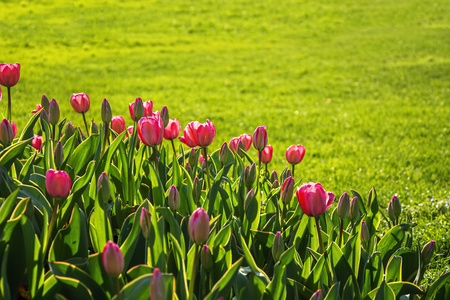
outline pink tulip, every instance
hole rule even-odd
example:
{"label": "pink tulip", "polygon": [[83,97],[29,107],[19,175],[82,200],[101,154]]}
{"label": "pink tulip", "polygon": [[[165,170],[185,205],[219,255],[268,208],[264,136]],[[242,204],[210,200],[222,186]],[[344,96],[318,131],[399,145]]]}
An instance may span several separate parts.
{"label": "pink tulip", "polygon": [[289,163],[293,165],[297,164],[301,162],[303,158],[305,153],[305,149],[304,146],[300,145],[291,145],[286,151],[286,158],[288,162]]}
{"label": "pink tulip", "polygon": [[[130,103],[129,104],[129,109],[130,115],[133,121],[135,121],[135,114],[136,112],[139,114],[137,114],[139,118],[137,119],[143,118],[141,117],[145,116],[146,112],[143,101],[142,100],[139,96],[134,102]],[[137,104],[137,108],[136,106]],[[150,110],[151,112],[151,109]]]}
{"label": "pink tulip", "polygon": [[[267,145],[261,153],[261,162],[264,163],[270,163],[270,162],[272,158],[273,151],[273,147],[271,145]],[[259,156],[259,153],[258,154]]]}
{"label": "pink tulip", "polygon": [[33,138],[32,143],[32,147],[38,151],[40,151],[42,147],[42,136],[34,135]]}
{"label": "pink tulip", "polygon": [[121,116],[114,116],[113,118],[112,116],[111,125],[112,129],[119,134],[123,132],[125,129],[125,121],[123,117]]}
{"label": "pink tulip", "polygon": [[78,113],[84,113],[88,111],[90,107],[90,100],[87,94],[83,93],[79,93],[77,94],[73,94],[71,97],[70,102],[74,110]]}
{"label": "pink tulip", "polygon": [[297,188],[296,194],[300,205],[304,213],[309,216],[318,216],[324,213],[331,205],[335,199],[335,195],[331,192],[325,191],[320,183],[304,183],[301,187]]}
{"label": "pink tulip", "polygon": [[164,279],[159,268],[154,268],[153,273],[151,280],[150,287],[150,299],[153,300],[163,300],[167,299],[166,294],[166,288],[165,284]]}
{"label": "pink tulip", "polygon": [[246,152],[251,148],[252,142],[252,136],[249,134],[242,134],[240,137],[241,140],[244,146],[243,150]]}
{"label": "pink tulip", "polygon": [[60,171],[49,169],[46,173],[45,179],[45,183],[47,192],[51,197],[58,198],[63,198],[67,197],[70,191],[71,185],[71,180],[68,174],[64,171]]}
{"label": "pink tulip", "polygon": [[132,126],[128,126],[127,129],[127,133],[128,131],[127,136],[132,136],[134,128],[134,126],[130,125]]}
{"label": "pink tulip", "polygon": [[295,182],[293,178],[292,177],[288,177],[284,182],[280,193],[280,197],[283,203],[286,205],[290,203],[293,196]]}
{"label": "pink tulip", "polygon": [[111,241],[108,241],[105,246],[102,253],[102,259],[103,265],[106,271],[110,276],[114,277],[118,277],[122,273],[124,265],[124,261],[122,253],[118,245]]}
{"label": "pink tulip", "polygon": [[180,123],[175,117],[172,121],[172,119],[169,119],[168,124],[165,128],[164,131],[164,138],[168,140],[172,140],[178,137],[179,133],[181,129]]}
{"label": "pink tulip", "polygon": [[43,107],[42,108],[41,104],[37,104],[36,106],[36,110],[33,110],[32,113],[35,114],[39,112]]}
{"label": "pink tulip", "polygon": [[[12,124],[16,125],[14,123],[10,124],[8,120],[5,117],[0,124],[0,142],[5,146],[10,144],[13,140],[16,134],[12,125]],[[15,128],[15,131],[17,131],[17,128]]]}
{"label": "pink tulip", "polygon": [[215,136],[216,132],[215,127],[211,121],[207,120],[203,125],[196,121],[189,123],[184,130],[184,136],[179,138],[180,141],[190,147],[197,147],[195,146],[205,147],[209,146],[212,142]]}
{"label": "pink tulip", "polygon": [[137,132],[141,141],[148,146],[153,146],[161,144],[163,138],[164,130],[162,119],[160,119],[153,117],[145,117],[140,119],[137,125]]}
{"label": "pink tulip", "polygon": [[234,137],[236,138],[232,138],[229,143],[229,147],[232,152],[237,153],[238,149],[238,146],[240,141],[240,137]]}
{"label": "pink tulip", "polygon": [[1,88],[0,86],[0,102],[2,98]]}
{"label": "pink tulip", "polygon": [[0,64],[0,84],[6,87],[11,87],[17,84],[18,81],[20,76],[20,65],[19,63],[11,64],[7,64],[4,63]]}
{"label": "pink tulip", "polygon": [[197,244],[201,244],[205,242],[208,238],[210,229],[209,221],[209,217],[205,210],[200,207],[195,210],[191,216],[189,220],[188,227],[188,232],[191,240]]}
{"label": "pink tulip", "polygon": [[149,101],[143,102],[144,110],[144,116],[148,117],[152,115],[153,103],[150,99]]}
{"label": "pink tulip", "polygon": [[267,135],[266,126],[258,126],[254,132],[253,137],[253,145],[258,151],[262,151],[267,145]]}

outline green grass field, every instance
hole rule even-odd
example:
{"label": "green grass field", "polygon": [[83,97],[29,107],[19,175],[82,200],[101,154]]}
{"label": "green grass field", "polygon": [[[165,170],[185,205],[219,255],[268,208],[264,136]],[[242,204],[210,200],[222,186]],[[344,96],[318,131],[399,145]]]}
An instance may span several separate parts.
{"label": "green grass field", "polygon": [[[425,242],[432,238],[436,239],[440,253],[449,254],[450,238],[447,233],[450,208],[450,138],[450,2],[420,0],[372,1],[180,1],[66,1],[52,2],[0,1],[0,62],[21,63],[21,79],[13,91],[13,119],[21,129],[43,94],[59,101],[62,115],[82,127],[82,117],[73,112],[69,100],[72,93],[87,92],[91,99],[91,109],[86,116],[101,123],[100,104],[104,97],[110,101],[114,115],[122,114],[131,126],[127,105],[137,97],[153,100],[156,110],[167,104],[171,117],[179,118],[183,128],[189,121],[210,119],[216,125],[217,135],[211,149],[218,149],[223,142],[243,133],[252,133],[258,125],[267,125],[269,144],[274,145],[274,157],[271,167],[280,171],[285,167],[285,149],[292,144],[303,144],[307,150],[304,160],[296,169],[296,177],[308,181],[320,181],[327,190],[340,194],[353,188],[366,195],[374,185],[384,206],[396,192],[406,211],[411,213]],[[4,99],[0,105],[0,112],[6,116],[6,89],[2,89]]]}

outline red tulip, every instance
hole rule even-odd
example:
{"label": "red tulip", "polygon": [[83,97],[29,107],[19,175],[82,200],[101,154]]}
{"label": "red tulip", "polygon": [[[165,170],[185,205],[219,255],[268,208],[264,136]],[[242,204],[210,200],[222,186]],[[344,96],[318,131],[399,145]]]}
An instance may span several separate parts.
{"label": "red tulip", "polygon": [[33,138],[32,143],[32,147],[38,151],[40,151],[42,147],[42,136],[34,135]]}
{"label": "red tulip", "polygon": [[[0,124],[0,142],[5,146],[10,144],[13,140],[15,136],[14,128],[13,128],[12,124],[16,125],[14,123],[10,124],[8,120],[5,117]],[[17,127],[15,130],[17,131]]]}
{"label": "red tulip", "polygon": [[[269,163],[271,161],[273,152],[273,147],[271,145],[267,145],[261,153],[261,162],[264,163]],[[259,156],[259,153],[258,154]]]}
{"label": "red tulip", "polygon": [[172,140],[178,137],[181,127],[180,123],[175,117],[172,121],[172,119],[169,119],[168,125],[165,127],[164,132],[164,138],[168,140]]}
{"label": "red tulip", "polygon": [[254,132],[253,137],[253,145],[258,151],[262,151],[267,145],[267,135],[266,126],[258,126]]}
{"label": "red tulip", "polygon": [[0,86],[0,102],[2,98],[1,88]]}
{"label": "red tulip", "polygon": [[286,151],[286,158],[288,162],[289,163],[293,165],[297,164],[301,162],[303,158],[305,153],[305,149],[304,146],[300,145],[291,145]]}
{"label": "red tulip", "polygon": [[124,265],[124,261],[122,253],[118,245],[111,241],[108,241],[105,246],[102,253],[102,259],[103,265],[106,271],[110,276],[114,277],[118,277],[122,273]]}
{"label": "red tulip", "polygon": [[209,221],[209,217],[205,210],[200,207],[195,210],[191,216],[189,220],[188,227],[188,232],[191,240],[197,244],[201,244],[205,242],[208,238],[210,229]]}
{"label": "red tulip", "polygon": [[70,191],[71,185],[71,180],[68,174],[64,171],[58,171],[50,169],[46,172],[45,183],[47,192],[51,197],[58,198],[63,198],[67,197]]}
{"label": "red tulip", "polygon": [[309,216],[318,216],[324,213],[331,205],[335,199],[335,195],[331,192],[325,191],[320,183],[304,183],[301,187],[297,188],[296,194],[300,205],[304,213]]}
{"label": "red tulip", "polygon": [[293,196],[295,182],[293,178],[292,177],[288,177],[284,182],[280,193],[280,197],[283,203],[286,205],[290,203]]}
{"label": "red tulip", "polygon": [[20,65],[19,63],[11,64],[7,64],[4,63],[0,64],[0,84],[7,87],[11,87],[17,84],[18,81],[20,76]]}
{"label": "red tulip", "polygon": [[144,116],[146,116],[147,117],[152,115],[153,103],[150,99],[149,101],[143,102],[144,110]]}
{"label": "red tulip", "polygon": [[211,121],[207,120],[203,125],[196,121],[189,123],[184,130],[184,136],[179,138],[180,141],[190,147],[197,147],[195,146],[205,147],[209,146],[212,142],[215,136],[216,132],[215,127]]}
{"label": "red tulip", "polygon": [[83,93],[79,93],[77,94],[73,94],[71,97],[70,102],[74,110],[78,113],[84,113],[88,111],[90,107],[90,100],[87,94]]}
{"label": "red tulip", "polygon": [[145,108],[142,100],[139,96],[134,102],[130,103],[129,104],[129,109],[130,115],[133,121],[135,121],[135,115],[138,117],[136,121],[137,121],[144,116],[145,112]]}
{"label": "red tulip", "polygon": [[127,136],[129,135],[130,136],[133,134],[134,126],[131,125],[127,127],[127,133],[128,131]]}
{"label": "red tulip", "polygon": [[249,134],[242,134],[240,137],[240,139],[242,142],[244,146],[243,150],[246,152],[249,150],[252,144],[252,136]]}
{"label": "red tulip", "polygon": [[40,111],[43,107],[42,108],[41,104],[37,104],[36,106],[36,110],[33,110],[32,113],[35,114]]}
{"label": "red tulip", "polygon": [[230,140],[229,145],[230,150],[234,152],[235,153],[237,153],[238,149],[238,145],[240,140],[240,137],[235,137]]}
{"label": "red tulip", "polygon": [[113,118],[112,116],[111,125],[112,129],[119,134],[123,132],[125,129],[125,121],[123,117],[121,116],[114,116]]}
{"label": "red tulip", "polygon": [[163,138],[164,130],[162,119],[157,118],[153,117],[145,117],[140,119],[137,125],[137,132],[141,141],[148,146],[153,146],[161,144]]}

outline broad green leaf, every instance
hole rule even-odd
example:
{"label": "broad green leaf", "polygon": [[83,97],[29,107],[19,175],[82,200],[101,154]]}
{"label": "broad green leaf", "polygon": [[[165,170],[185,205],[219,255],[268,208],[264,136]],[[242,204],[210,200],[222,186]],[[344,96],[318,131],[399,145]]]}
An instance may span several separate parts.
{"label": "broad green leaf", "polygon": [[2,166],[8,170],[16,159],[18,159],[22,154],[27,145],[30,143],[31,139],[32,138],[16,143],[15,143],[9,146],[2,151],[0,153],[0,166]]}
{"label": "broad green leaf", "polygon": [[101,252],[108,241],[112,240],[113,236],[110,221],[107,213],[104,206],[100,202],[102,201],[95,201],[94,206],[94,210],[91,214],[89,223],[90,225],[90,236],[93,248],[95,252]]}
{"label": "broad green leaf", "polygon": [[332,268],[333,276],[339,282],[347,282],[349,277],[355,276],[350,265],[347,260],[342,251],[336,243],[332,242],[330,249],[330,260]]}
{"label": "broad green leaf", "polygon": [[0,228],[4,227],[2,225],[10,216],[16,201],[17,196],[19,192],[19,189],[17,189],[12,193],[10,194],[2,204],[0,207]]}
{"label": "broad green leaf", "polygon": [[169,225],[170,231],[173,235],[173,236],[177,238],[178,243],[182,246],[183,254],[185,253],[185,244],[184,237],[182,234],[180,226],[170,209],[166,207],[156,207],[156,212],[160,214]]}
{"label": "broad green leaf", "polygon": [[37,155],[37,153],[34,154],[34,155],[29,158],[23,166],[20,172],[19,176],[19,180],[24,184],[28,183],[31,173],[33,170],[33,165],[36,159]]}
{"label": "broad green leaf", "polygon": [[289,248],[286,251],[281,254],[280,259],[280,264],[285,266],[289,264],[293,259],[295,254],[295,248],[294,246]]}
{"label": "broad green leaf", "polygon": [[269,278],[256,264],[248,248],[242,235],[240,235],[241,242],[241,246],[244,253],[244,256],[248,264],[252,270],[255,274],[257,276],[261,278],[265,281],[265,284],[268,284],[270,282]]}
{"label": "broad green leaf", "polygon": [[[53,210],[50,204],[40,190],[33,186],[29,185],[19,185],[20,189],[19,196],[22,197],[30,197],[34,206],[41,211],[47,210],[46,211],[48,216],[52,215]],[[50,221],[49,219],[48,222]]]}
{"label": "broad green leaf", "polygon": [[402,257],[394,255],[390,258],[390,259],[386,267],[385,281],[388,283],[396,281],[402,281]]}
{"label": "broad green leaf", "polygon": [[435,281],[429,287],[422,299],[425,300],[429,300],[434,299],[434,298],[440,291],[442,289],[446,286],[450,285],[450,272],[447,272],[442,275]]}
{"label": "broad green leaf", "polygon": [[[93,278],[96,283],[100,285],[102,289],[106,294],[109,299],[115,294],[115,286],[113,278],[108,274],[104,268],[102,260],[102,252],[96,253],[89,256],[89,260],[86,266],[86,272]],[[125,266],[123,270],[126,270]]]}
{"label": "broad green leaf", "polygon": [[274,275],[272,280],[267,287],[264,293],[263,299],[269,298],[270,299],[286,299],[286,266],[280,264],[276,264],[274,270]]}
{"label": "broad green leaf", "polygon": [[339,281],[333,285],[328,292],[324,299],[325,300],[340,300],[340,283]]}
{"label": "broad green leaf", "polygon": [[412,224],[400,224],[390,229],[382,238],[377,245],[377,249],[381,254],[382,261],[384,266],[386,266],[391,256],[401,247],[405,237],[406,231],[410,230]]}
{"label": "broad green leaf", "polygon": [[[401,281],[403,282],[392,282],[387,284],[392,290],[394,292],[396,299],[400,299],[401,296],[406,295],[419,295],[423,293],[422,289],[416,285],[413,284],[409,282]],[[377,293],[379,289],[379,287],[377,287],[368,294],[369,298],[373,299]]]}
{"label": "broad green leaf", "polygon": [[374,253],[370,258],[365,269],[364,284],[362,295],[364,297],[372,290],[380,286],[383,280],[384,271],[382,262],[381,257],[379,253]]}
{"label": "broad green leaf", "polygon": [[353,235],[347,242],[342,250],[344,255],[347,259],[351,268],[353,271],[356,278],[358,277],[360,259],[361,255],[361,223],[359,223],[354,227],[354,231]]}
{"label": "broad green leaf", "polygon": [[91,135],[79,145],[74,151],[68,160],[68,164],[74,169],[74,173],[80,176],[82,172],[86,167],[91,160],[96,152],[98,142],[100,138],[99,135]]}
{"label": "broad green leaf", "polygon": [[59,291],[63,296],[75,299],[94,299],[92,294],[91,292],[85,284],[80,281],[76,279],[67,277],[60,276],[54,275],[57,280],[61,285],[61,290]]}
{"label": "broad green leaf", "polygon": [[33,131],[35,124],[39,119],[40,115],[41,114],[38,113],[34,114],[30,117],[21,134],[19,138],[19,141],[23,141],[28,139],[33,138]]}
{"label": "broad green leaf", "polygon": [[[141,276],[130,282],[123,287],[120,292],[121,296],[121,299],[149,299],[150,295],[150,286],[153,274],[147,274],[142,276]],[[174,291],[174,279],[173,275],[169,274],[162,274],[166,288],[166,299],[174,299],[175,296]],[[118,299],[115,295],[112,299]]]}
{"label": "broad green leaf", "polygon": [[221,296],[225,297],[229,295],[228,293],[231,288],[231,286],[242,262],[243,258],[242,256],[241,258],[236,261],[227,271],[221,278],[219,281],[217,281],[213,287],[210,292],[204,299],[205,300],[210,300],[219,298]]}
{"label": "broad green leaf", "polygon": [[3,255],[1,267],[0,286],[0,298],[3,299],[11,299],[11,295],[8,280],[8,274],[7,270],[10,246],[6,245]]}
{"label": "broad green leaf", "polygon": [[188,291],[187,277],[186,272],[184,257],[185,256],[183,251],[181,247],[178,243],[178,241],[170,232],[168,235],[173,244],[173,248],[175,253],[176,262],[178,270],[178,277],[176,281],[177,285],[177,289],[176,287],[177,293],[181,299],[187,299],[188,295],[187,291]]}
{"label": "broad green leaf", "polygon": [[387,285],[385,281],[383,281],[376,294],[374,300],[396,300],[395,295],[392,289]]}
{"label": "broad green leaf", "polygon": [[151,267],[147,265],[141,264],[136,266],[135,266],[128,270],[126,275],[127,275],[128,282],[136,279],[141,276],[152,273],[154,268]]}

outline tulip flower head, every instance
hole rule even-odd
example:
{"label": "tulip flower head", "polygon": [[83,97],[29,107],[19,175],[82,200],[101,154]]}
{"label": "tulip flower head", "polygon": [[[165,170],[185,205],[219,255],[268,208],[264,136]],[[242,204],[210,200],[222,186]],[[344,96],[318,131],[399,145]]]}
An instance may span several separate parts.
{"label": "tulip flower head", "polygon": [[202,147],[206,147],[210,145],[213,141],[216,134],[215,127],[211,121],[207,120],[205,123],[201,124],[197,121],[189,123],[184,130],[184,135],[178,139],[183,143],[192,148],[198,146]]}
{"label": "tulip flower head", "polygon": [[42,136],[34,135],[33,138],[32,143],[32,147],[38,151],[40,151],[42,147]]}
{"label": "tulip flower head", "polygon": [[164,127],[166,127],[168,125],[169,121],[169,114],[167,106],[165,106],[161,109],[160,116],[163,121]]}
{"label": "tulip flower head", "polygon": [[[243,134],[240,136],[240,140],[242,141],[244,148],[242,149],[246,152],[251,148],[252,142],[252,136],[249,134]],[[266,138],[267,140],[267,137]],[[266,142],[267,144],[267,141]]]}
{"label": "tulip flower head", "polygon": [[87,94],[83,93],[76,93],[71,96],[70,102],[74,110],[78,113],[85,113],[89,110],[90,106],[90,100]]}
{"label": "tulip flower head", "polygon": [[330,207],[334,200],[335,196],[332,192],[328,192],[324,189],[320,183],[305,183],[301,185],[303,186],[297,188],[296,194],[300,205],[304,213],[309,216],[318,216],[322,214]]}
{"label": "tulip flower head", "polygon": [[180,201],[180,194],[178,190],[175,185],[172,185],[169,189],[168,198],[168,202],[170,209],[174,212],[178,211],[180,207],[181,202]]}
{"label": "tulip flower head", "polygon": [[208,245],[203,245],[203,246],[201,250],[201,263],[204,269],[208,272],[212,270],[214,262],[213,259],[210,249]]}
{"label": "tulip flower head", "polygon": [[304,146],[300,145],[291,145],[286,151],[286,158],[289,164],[293,165],[297,164],[301,162],[303,158],[305,153],[305,149]]}
{"label": "tulip flower head", "polygon": [[140,139],[145,145],[150,146],[155,146],[161,144],[163,138],[164,132],[164,128],[162,119],[153,117],[145,117],[140,119],[137,125],[137,132]]}
{"label": "tulip flower head", "polygon": [[164,279],[159,268],[154,268],[153,273],[151,280],[150,287],[150,299],[153,300],[163,300],[167,299],[166,296],[166,288],[165,284]]}
{"label": "tulip flower head", "polygon": [[421,253],[421,257],[423,265],[425,266],[430,263],[433,257],[436,246],[436,242],[433,240],[432,240],[426,244],[422,249]]}
{"label": "tulip flower head", "polygon": [[49,109],[49,102],[48,97],[44,94],[43,93],[41,100],[41,106],[47,113]]}
{"label": "tulip flower head", "polygon": [[145,112],[144,107],[144,105],[142,99],[138,97],[134,102],[130,103],[129,104],[129,109],[130,115],[133,121],[139,121],[139,119],[143,117]]}
{"label": "tulip flower head", "polygon": [[58,102],[54,99],[50,100],[48,117],[49,123],[55,126],[58,124],[60,117],[60,110]]}
{"label": "tulip flower head", "polygon": [[0,64],[0,84],[6,87],[11,87],[17,84],[18,81],[20,77],[20,65],[19,63],[11,64],[7,64],[4,63]]}
{"label": "tulip flower head", "polygon": [[42,108],[41,104],[36,104],[36,110],[33,110],[32,113],[35,114],[39,112],[40,112],[40,111],[43,107]]}
{"label": "tulip flower head", "polygon": [[144,116],[148,117],[152,115],[153,103],[150,99],[149,101],[143,102],[144,112]]}
{"label": "tulip flower head", "polygon": [[143,209],[142,207],[140,218],[140,226],[145,239],[149,240],[150,236],[151,220],[151,215],[149,211],[144,207]]}
{"label": "tulip flower head", "polygon": [[122,273],[124,266],[124,261],[122,253],[118,245],[111,241],[108,241],[103,250],[102,255],[102,259],[103,265],[106,271],[110,276],[114,277],[118,277]]}
{"label": "tulip flower head", "polygon": [[15,136],[13,127],[5,117],[0,124],[0,141],[4,146],[8,145],[13,141],[14,137]]}
{"label": "tulip flower head", "polygon": [[164,138],[167,140],[172,140],[177,138],[180,132],[181,128],[180,122],[175,118],[173,119],[169,119],[168,122],[167,126],[164,129]]}
{"label": "tulip flower head", "polygon": [[275,236],[273,241],[272,250],[272,255],[275,262],[278,262],[281,255],[284,251],[285,247],[284,246],[284,242],[280,231],[278,231]]}
{"label": "tulip flower head", "polygon": [[232,152],[237,153],[238,149],[238,145],[240,141],[240,137],[234,137],[236,138],[232,138],[229,143],[229,147]]}
{"label": "tulip flower head", "polygon": [[259,151],[263,151],[264,149],[267,145],[267,133],[266,126],[261,126],[257,127],[253,135],[253,146]]}
{"label": "tulip flower head", "polygon": [[45,184],[47,192],[51,197],[61,199],[67,197],[70,191],[71,185],[71,180],[68,174],[64,171],[60,171],[49,169],[46,173],[45,180]]}
{"label": "tulip flower head", "polygon": [[197,244],[201,244],[205,242],[208,238],[210,229],[209,221],[209,217],[205,210],[200,207],[195,210],[191,216],[189,220],[188,227],[188,232],[191,240]]}
{"label": "tulip flower head", "polygon": [[224,142],[221,147],[219,153],[219,161],[220,161],[222,165],[226,163],[228,156],[228,151],[229,153],[228,147],[226,142]]}
{"label": "tulip flower head", "polygon": [[119,134],[123,132],[125,129],[125,121],[123,117],[121,116],[113,116],[111,120],[111,126],[114,131]]}
{"label": "tulip flower head", "polygon": [[348,215],[349,213],[350,201],[349,196],[345,191],[340,198],[339,200],[338,207],[338,215],[341,219],[345,219]]}
{"label": "tulip flower head", "polygon": [[288,177],[284,182],[281,190],[280,197],[283,203],[286,205],[290,203],[292,199],[294,191],[294,185],[295,183],[293,178],[292,177]]}
{"label": "tulip flower head", "polygon": [[[266,164],[271,162],[272,157],[273,153],[273,149],[272,145],[267,145],[261,153],[261,162]],[[259,156],[259,153],[258,154]]]}
{"label": "tulip flower head", "polygon": [[111,107],[107,99],[105,98],[102,103],[101,108],[101,113],[102,121],[107,124],[111,122],[112,118],[112,112]]}

